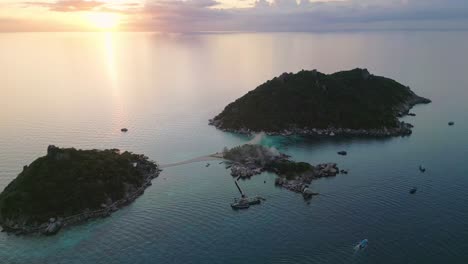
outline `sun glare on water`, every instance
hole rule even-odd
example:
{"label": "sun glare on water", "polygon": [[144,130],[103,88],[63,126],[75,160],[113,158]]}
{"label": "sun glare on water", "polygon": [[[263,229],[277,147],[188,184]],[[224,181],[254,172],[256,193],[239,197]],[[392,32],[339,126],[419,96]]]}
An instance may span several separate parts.
{"label": "sun glare on water", "polygon": [[118,14],[110,13],[92,13],[88,14],[87,19],[93,27],[94,27],[101,30],[114,30],[118,27],[120,20],[120,18]]}

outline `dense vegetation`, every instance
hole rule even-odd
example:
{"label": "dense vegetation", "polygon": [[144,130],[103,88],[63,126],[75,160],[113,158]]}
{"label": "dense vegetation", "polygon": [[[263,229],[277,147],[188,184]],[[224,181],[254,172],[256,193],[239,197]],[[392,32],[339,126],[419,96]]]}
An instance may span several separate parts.
{"label": "dense vegetation", "polygon": [[224,111],[214,118],[212,123],[219,128],[230,130],[249,129],[253,131],[279,131],[292,128],[347,128],[354,129],[389,128],[398,126],[398,116],[409,109],[413,105],[419,103],[427,103],[431,101],[416,95],[407,87],[393,80],[383,77],[371,75],[366,69],[356,69],[327,75],[316,71],[301,71],[295,74],[285,74],[268,81],[227,106]]}
{"label": "dense vegetation", "polygon": [[10,183],[0,195],[0,220],[17,222],[28,224],[44,222],[50,217],[61,216],[67,216],[79,213],[86,209],[92,210],[100,208],[101,204],[108,204],[124,197],[128,190],[141,186],[144,182],[144,173],[139,166],[135,166],[136,162],[143,163],[147,166],[156,168],[155,164],[147,161],[146,157],[126,152],[121,153],[117,150],[106,150],[102,151],[94,150],[61,149],[50,146],[47,155],[36,160],[30,165],[25,167],[15,180]]}
{"label": "dense vegetation", "polygon": [[293,179],[298,175],[300,175],[306,173],[312,173],[314,170],[314,166],[308,163],[304,162],[296,162],[288,160],[281,160],[283,161],[278,161],[272,162],[267,165],[267,170],[272,171],[273,171],[279,175],[285,177],[289,179]]}
{"label": "dense vegetation", "polygon": [[225,149],[223,152],[223,157],[229,161],[241,164],[247,168],[254,169],[261,168],[267,171],[273,172],[283,177],[287,177],[288,179],[292,179],[299,175],[306,173],[314,173],[314,166],[308,163],[291,161],[288,156],[280,152],[274,148],[271,148],[260,145],[249,144],[245,144],[229,149]]}
{"label": "dense vegetation", "polygon": [[245,144],[229,149],[226,148],[223,152],[223,157],[231,161],[243,163],[249,160],[258,164],[265,164],[275,159],[279,156],[279,152],[275,149],[266,147],[261,145]]}

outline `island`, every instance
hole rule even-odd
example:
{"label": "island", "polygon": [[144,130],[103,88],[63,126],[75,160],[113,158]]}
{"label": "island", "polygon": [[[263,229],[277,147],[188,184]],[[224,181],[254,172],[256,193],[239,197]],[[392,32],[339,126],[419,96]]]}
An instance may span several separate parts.
{"label": "island", "polygon": [[157,164],[151,161],[146,156],[121,151],[117,149],[103,150],[79,150],[72,148],[60,148],[50,145],[47,150],[47,155],[37,159],[24,169],[4,190],[0,195],[0,224],[5,231],[17,234],[36,233],[42,233],[48,235],[57,233],[62,227],[82,222],[92,218],[109,216],[113,212],[130,203],[143,193],[146,188],[151,185],[151,180],[158,176],[160,172]]}
{"label": "island", "polygon": [[302,194],[305,199],[308,199],[315,195],[319,194],[311,191],[309,185],[313,180],[325,177],[330,177],[335,176],[340,173],[347,174],[347,171],[343,170],[340,171],[336,163],[327,163],[314,166],[306,162],[298,162],[292,161],[288,155],[280,152],[275,147],[267,147],[262,145],[252,144],[246,144],[229,149],[225,148],[222,153],[222,156],[225,160],[226,168],[231,170],[231,175],[240,179],[245,179],[264,172],[271,172],[278,176],[275,181],[276,185],[295,192]]}
{"label": "island", "polygon": [[407,87],[391,79],[370,74],[368,69],[357,69],[329,74],[324,74],[316,70],[308,71],[303,70],[295,74],[291,73],[285,73],[266,82],[229,105],[219,114],[208,122],[223,131],[247,134],[264,131],[268,134],[328,136],[342,135],[357,136],[374,136],[379,137],[408,135],[412,133],[412,125],[398,120],[399,118],[409,114],[409,110],[416,104],[428,104],[430,100],[417,95]]}

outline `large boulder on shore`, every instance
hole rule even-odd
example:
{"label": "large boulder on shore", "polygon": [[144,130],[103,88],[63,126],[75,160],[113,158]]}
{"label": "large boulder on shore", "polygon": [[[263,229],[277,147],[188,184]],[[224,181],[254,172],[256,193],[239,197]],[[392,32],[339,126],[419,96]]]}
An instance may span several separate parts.
{"label": "large boulder on shore", "polygon": [[317,174],[320,177],[326,177],[335,176],[338,174],[339,170],[336,163],[327,163],[323,164],[319,164],[316,166]]}
{"label": "large boulder on shore", "polygon": [[46,228],[43,233],[46,235],[53,235],[55,234],[61,229],[62,225],[61,221],[53,221],[55,222],[50,222],[48,226]]}

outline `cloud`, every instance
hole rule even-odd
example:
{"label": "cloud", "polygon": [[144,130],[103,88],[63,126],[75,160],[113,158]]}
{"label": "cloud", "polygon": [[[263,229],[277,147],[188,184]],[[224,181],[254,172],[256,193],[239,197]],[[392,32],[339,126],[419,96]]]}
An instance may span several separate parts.
{"label": "cloud", "polygon": [[219,4],[219,3],[213,0],[202,0],[196,1],[192,0],[181,2],[182,1],[163,0],[147,3],[141,11],[137,13],[139,16],[145,18],[129,23],[129,28],[136,30],[140,29],[162,31],[205,31],[204,28],[213,28],[210,26],[214,23],[220,23],[220,28],[226,26],[224,22],[235,18],[230,16],[231,10],[218,9],[212,8]]}
{"label": "cloud", "polygon": [[[42,7],[55,12],[78,12],[85,11],[118,12],[126,15],[125,24],[121,25],[122,30],[184,32],[215,31],[330,31],[353,30],[400,30],[423,29],[428,30],[457,29],[468,30],[468,0],[311,0],[242,0],[242,7],[250,2],[251,8],[235,8],[236,0],[147,0],[143,2],[127,2],[136,0],[117,1],[93,0],[60,0],[55,2],[25,2],[26,6]],[[233,4],[225,5],[226,1]]]}
{"label": "cloud", "polygon": [[0,32],[46,32],[69,31],[79,31],[83,29],[79,26],[67,24],[60,24],[49,21],[39,20],[41,19],[28,20],[16,18],[0,18]]}
{"label": "cloud", "polygon": [[129,12],[130,10],[142,7],[142,3],[132,2],[124,2],[112,3],[100,1],[90,0],[59,0],[55,2],[45,2],[41,1],[33,2],[23,2],[23,7],[40,7],[45,8],[50,11],[61,12],[77,12],[94,11],[117,12]]}
{"label": "cloud", "polygon": [[33,6],[46,8],[51,11],[64,12],[68,12],[91,11],[96,9],[96,8],[104,6],[106,4],[103,2],[95,1],[73,0],[60,0],[62,1],[50,2],[25,2],[24,4],[27,6]]}
{"label": "cloud", "polygon": [[147,19],[136,23],[128,23],[129,28],[144,28],[148,30],[189,32],[194,31],[316,31],[386,29],[440,29],[448,27],[468,29],[468,3],[464,0],[347,0],[337,1],[277,0],[270,2],[263,0],[256,1],[252,8],[236,8],[222,9],[214,8],[218,3],[212,0],[202,0],[174,1],[167,0],[147,2],[142,12]]}

